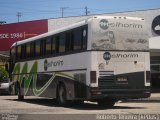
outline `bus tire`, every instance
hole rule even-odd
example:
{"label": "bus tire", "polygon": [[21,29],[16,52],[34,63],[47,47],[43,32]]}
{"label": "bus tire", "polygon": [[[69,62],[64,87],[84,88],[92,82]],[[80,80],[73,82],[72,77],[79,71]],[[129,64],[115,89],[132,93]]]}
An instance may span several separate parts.
{"label": "bus tire", "polygon": [[114,99],[108,98],[106,99],[101,99],[97,101],[99,106],[101,107],[110,108],[111,108],[115,105],[116,101]]}
{"label": "bus tire", "polygon": [[59,106],[66,106],[67,102],[67,98],[65,85],[61,83],[61,84],[58,85],[57,94],[57,102]]}

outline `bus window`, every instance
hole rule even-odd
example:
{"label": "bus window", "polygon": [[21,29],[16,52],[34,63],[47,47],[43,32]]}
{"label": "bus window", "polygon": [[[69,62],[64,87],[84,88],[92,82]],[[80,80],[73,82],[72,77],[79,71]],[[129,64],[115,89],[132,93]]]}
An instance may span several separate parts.
{"label": "bus window", "polygon": [[63,32],[61,35],[60,33],[59,46],[59,53],[64,53],[65,51],[65,34]]}
{"label": "bus window", "polygon": [[30,49],[31,53],[30,56],[31,58],[35,57],[35,42],[33,42],[29,45],[31,45]]}
{"label": "bus window", "polygon": [[78,28],[74,30],[74,37],[73,35],[74,39],[74,50],[80,50],[81,48],[81,38],[82,38],[81,34],[81,30],[82,29]]}
{"label": "bus window", "polygon": [[11,55],[14,55],[15,53],[15,47],[12,47],[11,50]]}
{"label": "bus window", "polygon": [[12,47],[11,50],[11,56],[15,56],[16,52],[16,51],[15,47]]}
{"label": "bus window", "polygon": [[29,42],[26,46],[26,58],[30,58],[31,51],[31,47]]}
{"label": "bus window", "polygon": [[45,46],[46,50],[46,55],[50,55],[51,53],[51,37],[48,37],[46,40],[46,48]]}
{"label": "bus window", "polygon": [[15,63],[16,57],[16,49],[17,48],[13,47],[11,49],[11,59],[13,63]]}
{"label": "bus window", "polygon": [[45,56],[46,54],[46,40],[45,39],[47,38],[40,40],[40,54],[41,56]]}
{"label": "bus window", "polygon": [[56,52],[56,37],[54,37],[56,36],[52,37],[52,54],[55,54]]}
{"label": "bus window", "polygon": [[25,59],[26,57],[26,45],[25,44],[21,46],[21,59]]}
{"label": "bus window", "polygon": [[59,36],[53,36],[52,39],[52,54],[55,54],[59,52]]}
{"label": "bus window", "polygon": [[36,40],[35,47],[35,53],[36,57],[39,57],[40,55],[40,40],[38,40],[37,42]]}
{"label": "bus window", "polygon": [[18,61],[21,57],[21,46],[17,46],[17,55],[16,53],[17,57],[16,57]]}
{"label": "bus window", "polygon": [[81,34],[82,38],[82,49],[86,49],[87,47],[87,27],[83,27],[85,28],[82,28]]}
{"label": "bus window", "polygon": [[66,52],[72,51],[73,49],[73,44],[74,40],[73,42],[73,36],[72,31],[68,31],[70,32],[67,32],[65,38],[66,36],[66,44],[65,49],[66,47]]}

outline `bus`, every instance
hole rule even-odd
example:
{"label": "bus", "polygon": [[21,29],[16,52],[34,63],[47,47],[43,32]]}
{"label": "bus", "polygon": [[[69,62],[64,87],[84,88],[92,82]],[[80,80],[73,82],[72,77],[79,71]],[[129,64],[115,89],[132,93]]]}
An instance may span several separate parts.
{"label": "bus", "polygon": [[59,105],[64,106],[70,101],[74,101],[78,103],[85,101],[95,101],[101,106],[112,107],[119,100],[125,99],[146,98],[150,96],[150,60],[149,47],[148,34],[145,22],[143,18],[116,16],[93,16],[93,17],[62,28],[14,43],[11,48],[10,53],[11,60],[10,67],[12,82],[14,80],[19,100],[23,100],[25,96],[36,96],[56,99]]}

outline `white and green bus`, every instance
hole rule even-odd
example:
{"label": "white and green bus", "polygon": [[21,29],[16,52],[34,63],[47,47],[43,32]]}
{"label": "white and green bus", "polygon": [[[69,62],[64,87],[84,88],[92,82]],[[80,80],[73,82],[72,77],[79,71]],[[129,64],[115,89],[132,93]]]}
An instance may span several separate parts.
{"label": "white and green bus", "polygon": [[89,101],[96,101],[99,105],[106,106],[113,106],[116,101],[123,99],[146,98],[150,96],[150,60],[148,34],[144,19],[131,17],[107,16],[96,16],[66,27],[37,36],[14,43],[11,48],[11,58],[10,71],[12,71],[12,81],[16,82],[16,86],[18,93],[18,99],[24,99],[24,96],[36,96],[52,98],[56,99],[61,106],[66,105],[68,101],[76,101],[81,102],[86,100]]}

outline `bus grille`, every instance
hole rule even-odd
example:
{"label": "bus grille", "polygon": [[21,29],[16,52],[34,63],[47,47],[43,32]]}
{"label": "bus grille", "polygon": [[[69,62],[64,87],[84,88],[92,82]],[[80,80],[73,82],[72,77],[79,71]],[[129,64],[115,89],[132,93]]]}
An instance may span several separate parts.
{"label": "bus grille", "polygon": [[114,82],[115,84],[115,80],[114,71],[100,71],[99,74],[98,84],[99,88],[106,88],[108,86],[113,86],[113,83],[115,86]]}

